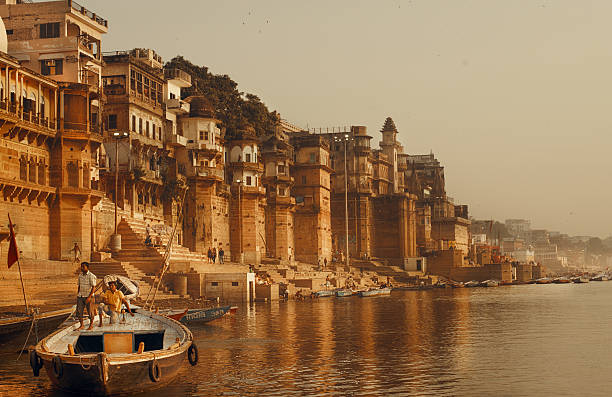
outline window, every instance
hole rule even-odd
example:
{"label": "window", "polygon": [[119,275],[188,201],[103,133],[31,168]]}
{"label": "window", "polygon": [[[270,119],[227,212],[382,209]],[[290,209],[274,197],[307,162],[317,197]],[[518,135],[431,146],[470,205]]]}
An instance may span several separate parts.
{"label": "window", "polygon": [[117,129],[117,115],[115,114],[109,114],[108,116],[108,120],[107,129],[109,130],[113,130]]}
{"label": "window", "polygon": [[306,184],[306,176],[302,176],[302,184]]}
{"label": "window", "polygon": [[170,99],[175,99],[176,97],[177,96],[173,93],[170,93],[169,96]]}
{"label": "window", "polygon": [[204,131],[200,131],[199,134],[199,138],[200,140],[204,140]]}
{"label": "window", "polygon": [[310,153],[309,163],[310,161],[310,163],[314,163],[316,158],[315,155],[315,153]]}
{"label": "window", "polygon": [[52,23],[40,24],[40,38],[55,38],[60,36],[59,31],[60,23],[58,22],[54,22],[56,23]]}
{"label": "window", "polygon": [[150,137],[149,125],[149,121],[146,121],[146,136],[149,137]]}
{"label": "window", "polygon": [[245,155],[245,161],[247,162],[251,162],[251,155],[252,154],[248,153],[246,154]]}
{"label": "window", "polygon": [[239,283],[237,282],[232,282],[232,286],[239,286]]}
{"label": "window", "polygon": [[280,164],[279,166],[278,164],[278,174],[284,175],[285,173],[285,165]]}
{"label": "window", "polygon": [[143,130],[143,123],[141,118],[139,118],[139,133],[142,134]]}
{"label": "window", "polygon": [[155,139],[156,139],[156,125],[154,124],[152,124],[152,138]]}
{"label": "window", "polygon": [[136,116],[134,115],[132,115],[132,126],[131,130],[135,132],[136,132]]}
{"label": "window", "polygon": [[51,59],[49,60],[41,60],[41,75],[59,75],[63,74],[63,59]]}
{"label": "window", "polygon": [[7,29],[6,31],[7,35],[12,35],[13,33],[13,29]]}
{"label": "window", "polygon": [[246,184],[247,186],[251,186],[251,176],[247,176],[246,179]]}
{"label": "window", "polygon": [[208,141],[209,137],[209,135],[208,131],[205,131],[204,138],[204,140]]}
{"label": "window", "polygon": [[211,282],[211,286],[218,286],[218,282]]}

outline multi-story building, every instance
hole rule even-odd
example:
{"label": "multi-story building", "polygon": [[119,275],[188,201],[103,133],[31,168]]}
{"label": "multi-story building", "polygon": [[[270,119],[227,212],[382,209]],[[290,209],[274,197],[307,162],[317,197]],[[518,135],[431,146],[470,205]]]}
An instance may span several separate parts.
{"label": "multi-story building", "polygon": [[244,124],[226,144],[227,155],[226,168],[226,180],[231,186],[230,215],[230,245],[232,261],[250,264],[258,264],[265,253],[265,189],[261,182],[263,171],[263,165],[259,153],[258,140],[254,128],[249,124]]}
{"label": "multi-story building", "polygon": [[[229,190],[226,183],[225,172],[225,142],[213,107],[205,97],[193,96],[186,99],[189,109],[189,114],[179,116],[178,121],[179,128],[177,134],[172,134],[172,141],[175,145],[175,152],[180,174],[185,175],[188,187],[184,212],[185,216],[183,223],[184,243],[190,250],[203,253],[213,248],[217,250],[223,249],[228,258],[232,251],[230,247],[230,224],[228,220],[229,208]],[[179,143],[182,138],[186,139],[185,147]]]}
{"label": "multi-story building", "polygon": [[531,229],[531,223],[529,220],[521,219],[508,219],[504,221],[507,230],[512,236],[523,239],[527,238]]}
{"label": "multi-story building", "polygon": [[261,151],[264,163],[264,171],[262,182],[266,189],[266,205],[265,209],[266,223],[266,233],[265,244],[267,257],[288,261],[295,251],[294,242],[294,227],[295,197],[290,195],[294,184],[294,179],[291,175],[294,154],[293,149],[289,142],[289,137],[285,130],[279,116],[274,131],[264,136],[261,142]]}
{"label": "multi-story building", "polygon": [[[33,35],[43,29],[34,18],[39,7],[55,11],[54,17],[63,22],[62,34],[67,34],[66,29],[84,28],[91,22],[72,17],[73,9],[60,2],[50,2],[31,4],[12,4],[6,2],[0,6],[0,14],[10,21],[9,35],[0,35],[0,89],[2,121],[2,191],[2,205],[13,214],[13,218],[19,227],[20,249],[25,257],[60,259],[68,258],[75,243],[79,245],[83,257],[88,257],[95,248],[95,217],[92,210],[102,197],[99,187],[98,169],[99,151],[101,142],[99,109],[100,97],[97,82],[84,81],[78,73],[63,73],[59,82],[43,75],[51,73],[44,69],[29,70],[15,58],[5,53],[12,51],[18,55],[30,37],[34,43],[28,51],[29,61],[20,55],[25,64],[35,67],[45,53],[57,51],[58,37],[47,38]],[[6,29],[2,25],[0,31],[4,33]]]}
{"label": "multi-story building", "polygon": [[[120,208],[131,213],[133,217],[162,223],[164,219],[164,207],[162,198],[163,180],[160,169],[165,157],[163,127],[165,122],[164,109],[164,77],[161,59],[154,51],[146,49],[135,49],[130,51],[121,51],[104,54],[103,83],[107,100],[103,113],[105,136],[105,147],[108,159],[108,172],[105,173],[106,191],[109,196],[115,197]],[[119,154],[119,191],[114,194],[115,152]],[[119,143],[115,142],[115,133],[123,134],[129,132],[129,137]]]}
{"label": "multi-story building", "polygon": [[318,263],[332,260],[332,235],[330,194],[331,190],[331,175],[333,171],[330,167],[330,147],[328,142],[322,137],[318,135],[311,135],[307,131],[291,134],[290,143],[294,149],[294,161],[290,171],[294,179],[294,186],[291,193],[295,198],[294,235],[295,259],[310,263]]}

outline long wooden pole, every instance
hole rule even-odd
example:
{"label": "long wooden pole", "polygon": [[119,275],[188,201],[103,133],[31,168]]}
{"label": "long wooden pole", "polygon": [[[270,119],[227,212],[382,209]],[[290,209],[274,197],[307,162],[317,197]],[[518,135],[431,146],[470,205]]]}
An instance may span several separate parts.
{"label": "long wooden pole", "polygon": [[26,313],[29,313],[29,307],[26,296],[23,279],[22,277],[22,273],[19,259],[17,261],[21,284],[24,300],[25,305],[26,309]]}

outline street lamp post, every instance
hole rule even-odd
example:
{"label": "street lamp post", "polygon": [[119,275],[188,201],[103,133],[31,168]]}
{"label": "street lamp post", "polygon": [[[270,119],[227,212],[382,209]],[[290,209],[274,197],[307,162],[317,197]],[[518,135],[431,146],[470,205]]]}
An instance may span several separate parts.
{"label": "street lamp post", "polygon": [[115,183],[114,206],[114,234],[111,236],[109,245],[112,251],[117,251],[121,250],[121,236],[118,232],[118,210],[117,206],[118,196],[118,186],[119,168],[118,145],[120,139],[130,136],[127,132],[119,133],[121,132],[114,132],[113,135],[116,144],[115,151]]}
{"label": "street lamp post", "polygon": [[345,133],[344,138],[344,168],[345,190],[345,239],[346,261],[346,267],[348,271],[349,265],[349,232],[348,209],[348,182],[347,159],[347,143],[349,135]]}
{"label": "street lamp post", "polygon": [[239,207],[238,212],[239,220],[238,218],[239,232],[239,263],[243,263],[243,258],[242,227],[242,213],[241,192],[242,180],[239,179],[235,181],[238,183],[238,205]]}

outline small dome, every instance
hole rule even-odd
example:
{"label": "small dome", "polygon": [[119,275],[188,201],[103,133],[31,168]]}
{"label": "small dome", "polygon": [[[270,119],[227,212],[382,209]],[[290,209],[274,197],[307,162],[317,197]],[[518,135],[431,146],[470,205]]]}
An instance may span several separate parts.
{"label": "small dome", "polygon": [[8,53],[8,40],[5,26],[2,20],[2,18],[0,18],[0,51],[5,52],[3,53]]}
{"label": "small dome", "polygon": [[215,111],[213,106],[207,98],[203,96],[191,96],[185,100],[190,103],[190,117],[215,118]]}

